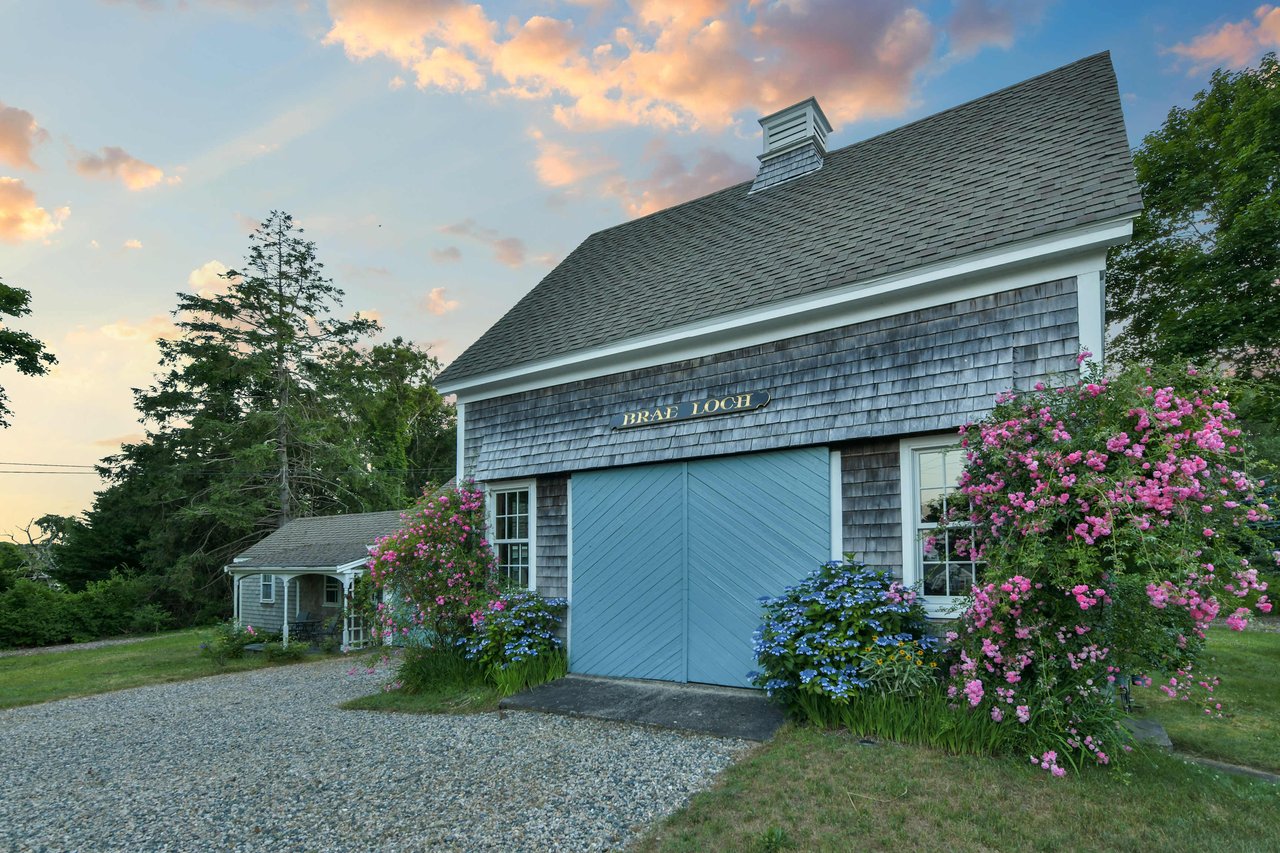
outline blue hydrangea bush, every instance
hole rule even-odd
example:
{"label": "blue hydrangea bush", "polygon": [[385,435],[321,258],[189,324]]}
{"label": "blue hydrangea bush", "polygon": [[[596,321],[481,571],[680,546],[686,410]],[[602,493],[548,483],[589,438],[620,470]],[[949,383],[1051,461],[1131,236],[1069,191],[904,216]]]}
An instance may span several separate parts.
{"label": "blue hydrangea bush", "polygon": [[562,598],[544,598],[531,590],[513,590],[502,594],[471,614],[473,633],[458,642],[466,657],[480,666],[505,695],[563,676],[568,665],[559,632],[567,601]]}
{"label": "blue hydrangea bush", "polygon": [[804,713],[817,699],[844,705],[855,697],[869,693],[916,694],[936,681],[938,640],[928,633],[925,611],[914,590],[904,586],[887,571],[871,569],[848,556],[843,560],[827,562],[780,596],[763,598],[764,623],[755,633],[755,654],[762,671],[754,674],[754,682],[792,711]]}

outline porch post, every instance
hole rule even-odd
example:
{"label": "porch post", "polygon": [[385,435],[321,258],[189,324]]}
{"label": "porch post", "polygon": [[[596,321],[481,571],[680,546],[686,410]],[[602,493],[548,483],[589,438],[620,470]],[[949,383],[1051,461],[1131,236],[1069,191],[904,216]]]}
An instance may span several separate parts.
{"label": "porch post", "polygon": [[284,593],[283,602],[283,611],[282,644],[287,649],[289,642],[289,622],[288,618],[289,598],[289,576],[283,578]]}
{"label": "porch post", "polygon": [[233,619],[239,625],[240,619],[241,602],[240,599],[241,595],[240,584],[241,579],[239,575],[232,575],[233,579]]}
{"label": "porch post", "polygon": [[343,629],[342,640],[342,648],[347,651],[350,647],[351,640],[350,633],[350,596],[352,585],[352,576],[348,574],[340,578],[343,587],[342,600],[342,611],[343,615],[342,620]]}

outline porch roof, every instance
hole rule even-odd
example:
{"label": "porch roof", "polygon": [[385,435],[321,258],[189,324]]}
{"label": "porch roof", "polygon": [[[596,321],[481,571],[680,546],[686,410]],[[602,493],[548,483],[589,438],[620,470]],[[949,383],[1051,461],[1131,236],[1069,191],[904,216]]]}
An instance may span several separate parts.
{"label": "porch roof", "polygon": [[367,558],[369,548],[379,538],[394,532],[401,527],[401,510],[294,519],[240,554],[226,567],[227,571],[241,573],[265,570],[334,571],[357,564]]}

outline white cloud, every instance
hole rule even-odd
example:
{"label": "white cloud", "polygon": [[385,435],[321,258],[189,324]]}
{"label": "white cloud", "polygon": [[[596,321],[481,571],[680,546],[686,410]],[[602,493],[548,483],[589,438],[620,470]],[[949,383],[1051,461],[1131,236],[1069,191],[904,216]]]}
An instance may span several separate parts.
{"label": "white cloud", "polygon": [[446,289],[442,287],[431,288],[424,300],[423,305],[430,314],[441,316],[454,310],[461,304],[457,299],[448,299],[446,295]]}

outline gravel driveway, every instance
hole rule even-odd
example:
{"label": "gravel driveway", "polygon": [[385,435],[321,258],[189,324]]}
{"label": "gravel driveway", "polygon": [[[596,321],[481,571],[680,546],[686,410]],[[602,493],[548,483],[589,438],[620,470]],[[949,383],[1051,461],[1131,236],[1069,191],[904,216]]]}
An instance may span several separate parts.
{"label": "gravel driveway", "polygon": [[623,846],[652,821],[675,810],[750,746],[745,742],[522,712],[465,716],[419,716],[338,710],[335,703],[377,690],[386,673],[349,672],[349,661],[326,661],[128,690],[0,712],[0,850],[476,850],[615,849]]}

